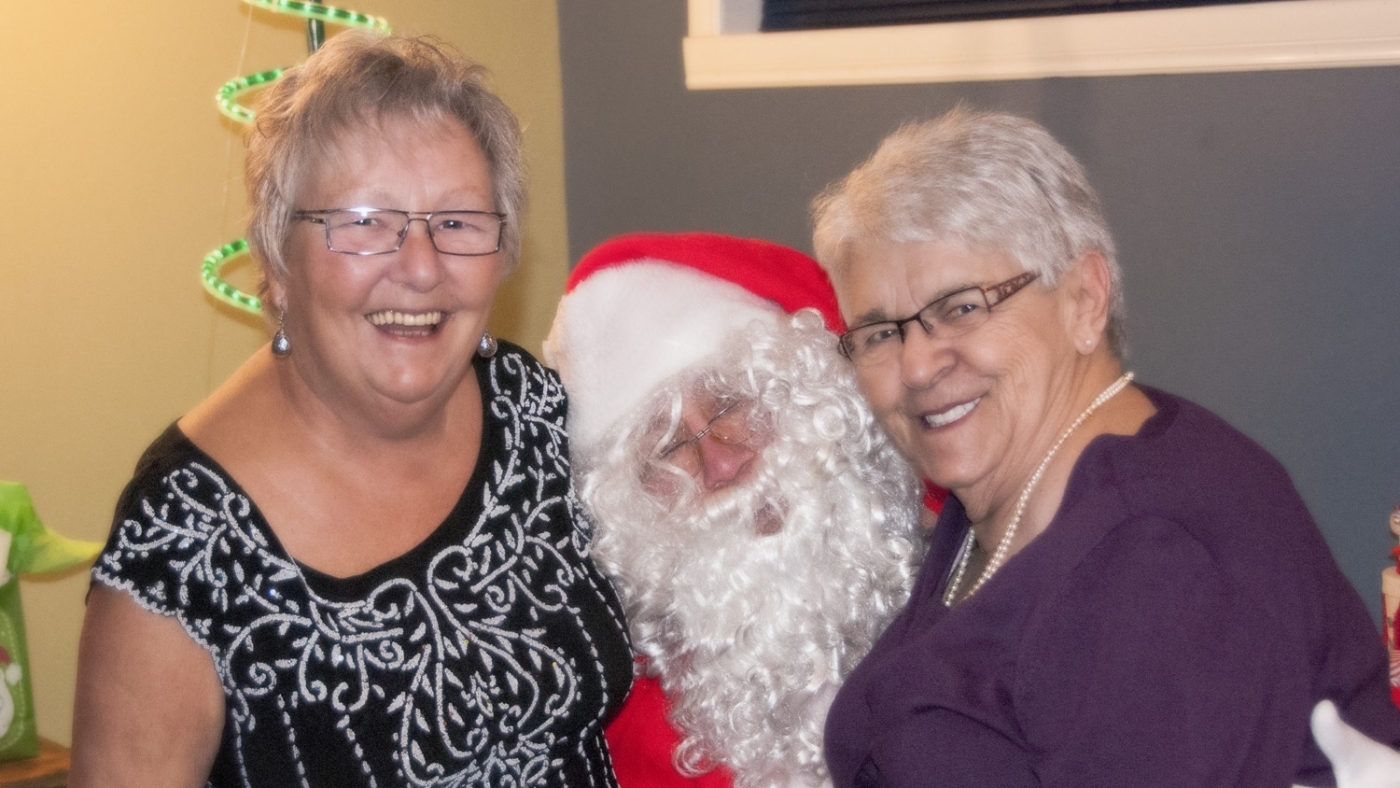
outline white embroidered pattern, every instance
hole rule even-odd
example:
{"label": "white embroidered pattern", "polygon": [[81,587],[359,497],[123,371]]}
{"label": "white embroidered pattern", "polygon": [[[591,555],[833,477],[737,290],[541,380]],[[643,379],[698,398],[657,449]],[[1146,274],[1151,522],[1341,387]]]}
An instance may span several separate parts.
{"label": "white embroidered pattern", "polygon": [[[160,499],[140,499],[140,517],[126,517],[93,573],[100,582],[127,590],[143,607],[179,618],[187,632],[212,653],[225,693],[241,781],[251,786],[249,758],[286,758],[299,784],[309,786],[308,757],[352,758],[366,786],[523,786],[611,784],[597,719],[609,700],[605,667],[580,610],[580,597],[595,611],[601,606],[616,638],[626,631],[610,590],[587,559],[590,534],[573,493],[562,425],[563,393],[554,377],[515,354],[500,354],[490,363],[487,426],[502,444],[477,500],[464,509],[475,514],[466,531],[412,570],[420,574],[390,577],[351,602],[329,599],[310,588],[299,566],[271,543],[249,499],[206,464],[190,460],[163,478]],[[310,719],[332,719],[340,741],[330,757],[307,734]],[[367,722],[392,728],[391,744],[361,741]],[[603,761],[581,770],[569,761]]]}

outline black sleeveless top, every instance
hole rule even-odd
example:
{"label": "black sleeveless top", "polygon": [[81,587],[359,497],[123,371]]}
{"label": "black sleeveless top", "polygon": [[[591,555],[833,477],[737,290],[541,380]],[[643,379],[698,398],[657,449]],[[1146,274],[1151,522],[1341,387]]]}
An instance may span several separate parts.
{"label": "black sleeveless top", "polygon": [[300,565],[286,553],[256,507],[224,470],[172,425],[146,452],[119,503],[111,536],[92,573],[95,581],[127,592],[145,609],[178,619],[187,633],[210,653],[226,698],[223,740],[208,784],[224,786],[615,786],[602,728],[624,699],[631,681],[631,658],[623,615],[613,590],[588,555],[592,532],[573,490],[564,427],[566,399],[556,376],[519,348],[503,343],[496,357],[475,363],[484,401],[484,428],[478,464],[452,513],[429,537],[408,552],[356,577],[336,578]]}

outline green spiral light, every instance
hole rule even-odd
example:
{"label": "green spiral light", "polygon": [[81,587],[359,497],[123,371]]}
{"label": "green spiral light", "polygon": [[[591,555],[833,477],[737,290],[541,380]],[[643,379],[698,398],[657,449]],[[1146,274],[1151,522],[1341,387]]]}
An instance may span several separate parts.
{"label": "green spiral light", "polygon": [[277,68],[266,71],[234,79],[226,83],[218,92],[217,99],[220,110],[224,115],[237,122],[245,124],[251,122],[255,114],[253,110],[240,104],[236,100],[239,95],[254,89],[271,83],[279,79],[285,69]]}
{"label": "green spiral light", "polygon": [[243,0],[249,4],[276,12],[295,15],[313,20],[317,20],[355,27],[372,27],[388,33],[390,27],[384,18],[310,2],[303,2],[299,0]]}
{"label": "green spiral light", "polygon": [[233,259],[247,254],[249,249],[246,239],[240,238],[223,246],[206,256],[202,264],[201,276],[206,290],[215,297],[235,307],[257,314],[261,312],[261,302],[259,298],[243,292],[221,278],[220,271],[223,266]]}
{"label": "green spiral light", "polygon": [[[381,17],[300,0],[242,0],[247,4],[273,12],[303,17],[308,20],[308,48],[313,52],[323,40],[323,23],[328,22],[344,26],[376,29],[387,33],[391,30],[386,20]],[[249,252],[247,240],[240,238],[211,251],[204,259],[201,266],[201,277],[205,290],[215,298],[236,308],[255,314],[261,313],[261,299],[235,287],[222,278],[222,271],[227,264]],[[253,120],[256,112],[238,102],[238,97],[247,92],[269,85],[281,77],[287,68],[277,68],[229,80],[218,90],[216,100],[221,113],[236,122],[245,124]]]}

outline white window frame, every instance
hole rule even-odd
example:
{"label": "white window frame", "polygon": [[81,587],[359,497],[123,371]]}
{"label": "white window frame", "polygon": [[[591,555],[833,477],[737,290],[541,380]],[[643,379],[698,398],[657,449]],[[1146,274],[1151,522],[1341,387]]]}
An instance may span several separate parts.
{"label": "white window frame", "polygon": [[711,89],[977,81],[1061,77],[1362,67],[1400,64],[1400,0],[1288,0],[1230,5],[826,30],[757,33],[761,0],[688,0],[689,30],[683,44],[687,88]]}

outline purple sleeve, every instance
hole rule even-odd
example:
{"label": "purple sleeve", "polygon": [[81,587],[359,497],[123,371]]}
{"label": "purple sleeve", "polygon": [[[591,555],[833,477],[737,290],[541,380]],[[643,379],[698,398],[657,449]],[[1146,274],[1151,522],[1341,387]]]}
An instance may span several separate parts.
{"label": "purple sleeve", "polygon": [[1158,518],[1142,518],[1113,529],[1051,595],[1023,642],[1022,670],[1016,681],[1017,706],[1038,776],[1043,786],[1179,786],[1195,788],[1290,785],[1309,742],[1307,716],[1312,704],[1311,675],[1303,624],[1268,613],[1277,601],[1263,596],[1272,592],[1243,580],[1237,566],[1224,567],[1221,561],[1242,561],[1248,557],[1215,555],[1184,526]]}

